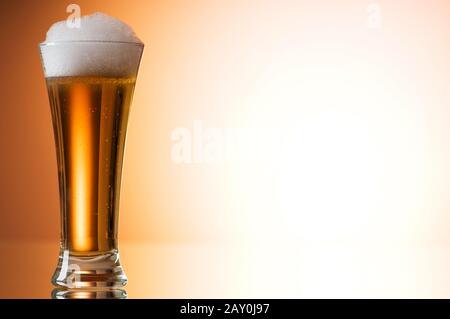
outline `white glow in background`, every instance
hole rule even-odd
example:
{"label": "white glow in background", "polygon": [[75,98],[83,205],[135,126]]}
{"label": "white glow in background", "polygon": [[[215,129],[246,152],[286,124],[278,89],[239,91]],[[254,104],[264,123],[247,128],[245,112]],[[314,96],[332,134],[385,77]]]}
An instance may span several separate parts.
{"label": "white glow in background", "polygon": [[[442,263],[449,262],[444,247],[448,247],[450,221],[448,212],[449,112],[449,72],[448,12],[436,9],[446,4],[436,1],[431,6],[417,1],[380,2],[382,17],[381,28],[368,28],[366,1],[327,2],[304,2],[282,6],[269,1],[256,8],[247,3],[238,11],[216,5],[207,8],[207,18],[200,10],[189,8],[187,14],[173,13],[184,27],[181,31],[165,31],[172,40],[165,64],[158,64],[158,54],[144,63],[136,91],[135,108],[131,121],[122,207],[127,213],[125,236],[131,239],[145,238],[152,243],[197,243],[200,248],[192,248],[193,259],[176,270],[214,279],[224,276],[218,286],[195,290],[187,279],[177,279],[178,291],[201,297],[208,291],[218,297],[240,294],[244,297],[346,296],[426,296],[448,294],[447,288],[433,286],[432,277],[448,283]],[[177,126],[192,129],[194,120],[201,120],[205,127],[264,129],[295,129],[296,138],[281,158],[275,149],[269,149],[266,156],[252,162],[176,165],[171,160],[171,133]]]}

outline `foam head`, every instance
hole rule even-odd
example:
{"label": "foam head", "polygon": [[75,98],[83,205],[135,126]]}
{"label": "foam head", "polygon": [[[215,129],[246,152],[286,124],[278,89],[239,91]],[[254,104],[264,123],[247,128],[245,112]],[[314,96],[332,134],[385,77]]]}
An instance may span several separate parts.
{"label": "foam head", "polygon": [[81,17],[80,28],[70,28],[65,21],[57,22],[48,30],[46,40],[40,45],[45,77],[76,76],[104,76],[127,77],[136,75],[143,48],[143,44],[128,25],[119,20],[102,13],[97,13]]}

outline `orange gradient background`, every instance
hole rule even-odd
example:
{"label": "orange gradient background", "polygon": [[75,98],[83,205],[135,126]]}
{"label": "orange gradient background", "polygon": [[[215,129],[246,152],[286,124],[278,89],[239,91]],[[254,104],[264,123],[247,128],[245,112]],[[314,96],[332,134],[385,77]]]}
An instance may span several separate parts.
{"label": "orange gradient background", "polygon": [[[101,10],[130,24],[146,45],[130,116],[122,186],[119,235],[122,262],[129,278],[128,296],[156,298],[234,297],[450,297],[450,188],[450,3],[444,0],[240,1],[129,1],[77,1],[84,15]],[[67,1],[2,1],[0,5],[1,29],[0,186],[0,269],[2,276],[0,297],[49,297],[51,289],[49,281],[57,261],[59,232],[59,210],[56,162],[50,110],[37,46],[52,23],[66,18]],[[193,131],[193,122],[199,120],[205,128],[295,129],[294,143],[281,157],[269,142],[266,154],[255,160],[217,163],[177,164],[171,160],[172,132],[180,126]],[[369,4],[380,4],[382,21],[379,29],[368,28]]]}

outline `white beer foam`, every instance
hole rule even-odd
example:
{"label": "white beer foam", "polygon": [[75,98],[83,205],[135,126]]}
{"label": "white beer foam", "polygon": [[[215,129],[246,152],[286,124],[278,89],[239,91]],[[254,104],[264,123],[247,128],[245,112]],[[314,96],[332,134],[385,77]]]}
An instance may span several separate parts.
{"label": "white beer foam", "polygon": [[67,76],[135,76],[137,71],[143,47],[142,42],[128,25],[117,19],[102,13],[95,13],[91,15],[81,17],[80,28],[70,28],[65,21],[57,22],[48,30],[45,42],[41,46],[42,60],[46,77]]}

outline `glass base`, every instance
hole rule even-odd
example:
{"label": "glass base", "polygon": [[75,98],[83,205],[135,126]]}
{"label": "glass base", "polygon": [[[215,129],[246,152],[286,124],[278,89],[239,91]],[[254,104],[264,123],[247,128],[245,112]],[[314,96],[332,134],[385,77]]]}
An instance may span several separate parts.
{"label": "glass base", "polygon": [[126,285],[127,279],[119,260],[119,254],[117,250],[110,251],[99,255],[87,256],[77,256],[73,255],[67,250],[63,250],[60,255],[58,265],[52,278],[52,283],[57,286],[72,289],[83,289],[116,288],[120,288]]}
{"label": "glass base", "polygon": [[119,289],[94,290],[90,289],[89,290],[77,289],[71,289],[57,288],[52,291],[52,298],[55,299],[127,299],[127,294],[125,290]]}

